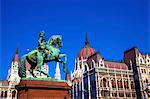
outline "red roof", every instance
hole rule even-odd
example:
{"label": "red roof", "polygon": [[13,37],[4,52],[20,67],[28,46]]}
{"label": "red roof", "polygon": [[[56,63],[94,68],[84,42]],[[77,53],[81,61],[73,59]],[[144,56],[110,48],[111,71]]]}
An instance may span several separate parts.
{"label": "red roof", "polygon": [[9,84],[10,83],[6,80],[2,80],[4,81],[0,81],[0,82],[2,85],[3,86],[8,86]]}
{"label": "red roof", "polygon": [[112,62],[108,61],[104,61],[105,67],[119,69],[128,70],[128,66],[124,63]]}

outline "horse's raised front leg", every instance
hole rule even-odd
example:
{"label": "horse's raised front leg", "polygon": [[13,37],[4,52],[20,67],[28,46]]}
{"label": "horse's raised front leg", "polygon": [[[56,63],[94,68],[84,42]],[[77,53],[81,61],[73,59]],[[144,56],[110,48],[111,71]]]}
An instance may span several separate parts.
{"label": "horse's raised front leg", "polygon": [[[66,54],[59,54],[59,57],[58,62],[62,63],[63,68],[63,72],[67,74],[68,74],[68,70],[65,66],[65,65],[67,61],[67,59]],[[64,58],[62,61],[61,58]]]}

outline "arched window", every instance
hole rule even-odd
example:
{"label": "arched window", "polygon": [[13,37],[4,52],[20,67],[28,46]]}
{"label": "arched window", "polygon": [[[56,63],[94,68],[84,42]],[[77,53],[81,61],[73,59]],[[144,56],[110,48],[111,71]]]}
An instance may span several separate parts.
{"label": "arched window", "polygon": [[148,80],[146,78],[145,82],[148,84]]}
{"label": "arched window", "polygon": [[103,81],[101,79],[100,83],[100,87],[104,86],[102,84]]}
{"label": "arched window", "polygon": [[75,70],[77,70],[78,61],[77,63],[76,61]]}
{"label": "arched window", "polygon": [[76,84],[74,84],[74,99],[76,96]]}
{"label": "arched window", "polygon": [[3,93],[4,94],[2,90],[1,95],[1,97],[3,97]]}
{"label": "arched window", "polygon": [[141,69],[142,74],[143,73],[143,69]]}
{"label": "arched window", "polygon": [[16,93],[15,89],[12,93],[12,97],[14,98],[16,94]]}
{"label": "arched window", "polygon": [[145,74],[146,72],[145,68],[144,70],[143,68],[144,72]]}
{"label": "arched window", "polygon": [[7,98],[7,91],[5,91],[4,97]]}
{"label": "arched window", "polygon": [[93,61],[91,61],[89,66],[89,70],[90,69],[94,68],[94,64]]}
{"label": "arched window", "polygon": [[110,81],[112,82],[112,88],[116,88],[116,84],[114,80]]}
{"label": "arched window", "polygon": [[120,87],[123,88],[122,80],[120,80]]}
{"label": "arched window", "polygon": [[80,62],[80,69],[82,69],[82,64]]}
{"label": "arched window", "polygon": [[128,86],[128,81],[124,81],[124,86],[126,90]]}
{"label": "arched window", "polygon": [[142,63],[142,59],[140,59],[141,64]]}
{"label": "arched window", "polygon": [[103,78],[103,87],[106,87],[106,80],[107,79]]}
{"label": "arched window", "polygon": [[109,88],[109,81],[107,81],[107,85]]}
{"label": "arched window", "polygon": [[132,80],[131,83],[131,89],[134,89],[134,84]]}
{"label": "arched window", "polygon": [[91,65],[91,67],[94,68],[94,62],[92,60]]}
{"label": "arched window", "polygon": [[118,80],[117,79],[118,88],[121,88],[121,82]]}
{"label": "arched window", "polygon": [[87,71],[87,66],[85,64],[85,71]]}

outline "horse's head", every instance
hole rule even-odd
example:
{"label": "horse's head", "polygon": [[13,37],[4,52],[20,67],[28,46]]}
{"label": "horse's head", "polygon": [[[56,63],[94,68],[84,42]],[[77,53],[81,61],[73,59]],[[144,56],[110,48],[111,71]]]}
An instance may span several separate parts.
{"label": "horse's head", "polygon": [[50,45],[54,47],[58,48],[62,47],[63,43],[62,40],[62,36],[60,35],[55,35],[51,36],[48,42],[48,45]]}

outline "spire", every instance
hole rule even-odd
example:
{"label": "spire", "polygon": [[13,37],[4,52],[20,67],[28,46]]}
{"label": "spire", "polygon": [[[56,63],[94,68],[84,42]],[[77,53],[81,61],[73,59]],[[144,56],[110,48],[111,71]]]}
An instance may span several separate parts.
{"label": "spire", "polygon": [[89,47],[90,45],[89,44],[88,37],[88,33],[86,31],[86,38],[85,43],[85,47]]}
{"label": "spire", "polygon": [[13,61],[16,62],[18,62],[19,61],[18,56],[18,48],[16,48],[16,51],[15,56]]}
{"label": "spire", "polygon": [[57,62],[56,66],[55,75],[55,79],[60,80],[61,80],[60,70],[59,66],[59,62]]}
{"label": "spire", "polygon": [[16,48],[16,54],[18,54],[18,48]]}

